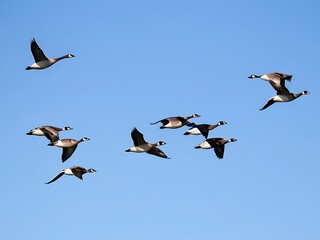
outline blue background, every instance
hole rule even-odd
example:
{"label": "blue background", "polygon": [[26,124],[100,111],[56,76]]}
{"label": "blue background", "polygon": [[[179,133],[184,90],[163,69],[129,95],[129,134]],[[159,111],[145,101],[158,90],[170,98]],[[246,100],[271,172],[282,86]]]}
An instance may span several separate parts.
{"label": "blue background", "polygon": [[[0,222],[2,239],[56,239],[171,240],[175,239],[192,240],[281,240],[320,239],[319,216],[320,191],[318,146],[319,126],[319,3],[315,1],[166,1],[36,1],[5,1],[0,4],[1,62],[0,108],[1,112],[1,187]],[[238,138],[237,142],[226,145],[224,160],[218,160],[212,150],[198,150],[193,147],[203,141],[203,136],[183,136],[187,128],[159,130],[159,125],[148,124],[169,116],[186,116],[195,113],[200,114],[195,123],[214,123],[223,120],[229,123],[210,132],[209,137]],[[47,146],[47,138],[25,135],[29,130],[41,125],[70,126],[75,129],[60,134],[61,138],[79,139],[84,136],[92,139],[82,144],[68,161],[61,163],[61,149]],[[262,74],[275,71],[293,74],[292,82],[285,85],[294,93],[307,90],[312,93],[289,103],[278,103],[263,111],[258,111],[275,92],[268,83],[258,79],[247,79],[250,74]],[[136,126],[150,142],[164,141],[168,144],[160,148],[172,159],[167,160],[147,154],[125,153],[125,149],[132,146],[131,129]],[[72,52],[76,57],[64,60],[47,69],[38,71],[23,69],[34,62],[30,49],[30,40],[34,37],[48,57],[58,57]],[[76,165],[95,168],[97,173],[84,175],[84,181],[65,176],[50,185],[44,185],[63,169]]]}

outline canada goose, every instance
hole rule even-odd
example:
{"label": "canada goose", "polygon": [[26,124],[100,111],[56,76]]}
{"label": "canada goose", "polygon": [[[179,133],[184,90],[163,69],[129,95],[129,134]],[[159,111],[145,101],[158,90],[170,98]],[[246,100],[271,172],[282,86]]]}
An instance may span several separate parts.
{"label": "canada goose", "polygon": [[274,83],[278,85],[279,85],[286,80],[289,81],[291,81],[292,77],[292,75],[290,75],[282,73],[277,72],[273,72],[271,73],[266,74],[262,75],[258,75],[252,74],[247,78],[259,78],[263,80],[267,81],[271,84]]}
{"label": "canada goose", "polygon": [[193,126],[187,131],[183,134],[186,135],[191,135],[189,134],[195,135],[199,135],[201,134],[207,139],[209,131],[214,129],[219,126],[227,124],[227,122],[223,121],[219,121],[218,123],[213,125],[207,124],[197,124]]}
{"label": "canada goose", "polygon": [[286,88],[284,79],[281,80],[277,82],[273,81],[268,81],[277,93],[277,95],[269,99],[265,105],[259,110],[263,110],[267,108],[276,102],[288,102],[292,101],[297,98],[298,98],[303,95],[305,95],[311,93],[307,91],[303,91],[299,93],[292,93]]}
{"label": "canada goose", "polygon": [[273,97],[268,100],[267,103],[259,110],[263,110],[267,108],[276,102],[289,102],[294,100],[298,98],[303,95],[310,94],[310,92],[308,91],[303,91],[299,93],[290,93],[289,91],[287,92],[280,92],[278,91],[276,96]]}
{"label": "canada goose", "polygon": [[45,184],[49,184],[55,181],[65,174],[65,175],[69,175],[69,176],[73,175],[77,177],[82,180],[83,180],[83,174],[96,172],[97,171],[91,168],[87,169],[86,169],[80,166],[76,166],[68,168],[62,170],[57,176],[50,181]]}
{"label": "canada goose", "polygon": [[185,125],[190,126],[190,127],[194,125],[194,123],[190,123],[188,120],[192,118],[194,118],[201,117],[197,114],[192,114],[191,116],[181,117],[182,116],[172,117],[166,118],[153,123],[149,123],[152,125],[156,124],[160,122],[164,125],[160,126],[160,129],[169,128],[179,128]]}
{"label": "canada goose", "polygon": [[166,159],[169,159],[164,152],[163,152],[158,148],[155,146],[165,145],[166,143],[162,141],[160,141],[156,143],[149,143],[145,141],[142,133],[140,132],[135,128],[133,128],[133,130],[131,132],[131,136],[133,140],[134,144],[134,146],[124,151],[129,152],[133,152],[140,153],[145,152],[149,154],[155,155]]}
{"label": "canada goose", "polygon": [[66,58],[70,58],[75,57],[74,55],[70,54],[65,55],[61,57],[48,59],[40,48],[36,42],[34,38],[31,41],[31,50],[35,61],[36,62],[31,65],[25,68],[27,70],[35,69],[38,70],[44,69],[49,67],[55,63],[61,60]]}
{"label": "canada goose", "polygon": [[79,143],[90,140],[89,138],[85,137],[84,137],[79,140],[71,139],[62,139],[52,142],[49,143],[48,146],[54,146],[58,147],[63,148],[62,157],[62,162],[64,162],[68,159],[69,159],[76,149]]}
{"label": "canada goose", "polygon": [[[59,132],[62,131],[72,130],[74,128],[72,128],[68,126],[62,128],[51,126],[40,126],[42,127],[38,127],[31,130],[27,133],[25,134],[30,135],[41,136],[45,136],[45,134],[43,130],[47,130],[50,134],[47,134],[48,136],[46,136],[51,142],[53,141],[57,141],[59,138]],[[48,137],[49,136],[50,136],[50,138]]]}
{"label": "canada goose", "polygon": [[229,140],[226,140],[222,138],[210,138],[208,139],[196,146],[194,147],[196,148],[209,149],[214,148],[214,151],[216,155],[219,159],[222,159],[224,155],[224,151],[225,145],[226,144],[230,142],[234,142],[238,140],[234,138],[230,138]]}

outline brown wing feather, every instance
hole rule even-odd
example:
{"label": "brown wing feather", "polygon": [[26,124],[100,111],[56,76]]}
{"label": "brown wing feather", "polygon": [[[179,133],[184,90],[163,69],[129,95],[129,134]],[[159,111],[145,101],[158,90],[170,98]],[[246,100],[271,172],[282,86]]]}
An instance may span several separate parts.
{"label": "brown wing feather", "polygon": [[267,108],[273,104],[274,104],[274,103],[273,99],[269,99],[268,102],[259,110],[263,110]]}
{"label": "brown wing feather", "polygon": [[43,61],[44,60],[48,60],[48,59],[43,52],[36,42],[34,38],[33,38],[31,42],[31,49],[35,62]]}
{"label": "brown wing feather", "polygon": [[282,73],[276,72],[273,73],[280,79],[284,80],[291,81],[292,77],[292,75]]}
{"label": "brown wing feather", "polygon": [[50,181],[44,184],[49,184],[55,181],[60,178],[60,177],[64,175],[64,172],[60,172],[57,176]]}
{"label": "brown wing feather", "polygon": [[82,180],[83,180],[82,175],[86,173],[85,169],[81,167],[74,167],[76,168],[71,168],[72,173],[77,177]]}
{"label": "brown wing feather", "polygon": [[217,145],[214,147],[214,151],[217,157],[217,158],[222,159],[224,154],[224,147],[225,149],[224,145]]}
{"label": "brown wing feather", "polygon": [[201,133],[206,139],[208,138],[209,128],[208,130],[209,125],[207,124],[199,124],[201,125],[196,125],[198,129]]}
{"label": "brown wing feather", "polygon": [[147,142],[145,141],[142,133],[140,132],[135,128],[134,128],[131,133],[131,136],[133,140],[135,146],[138,146],[145,143]]}
{"label": "brown wing feather", "polygon": [[281,94],[288,94],[290,93],[288,89],[286,88],[285,84],[285,80],[279,80],[279,83],[281,84],[276,83],[278,82],[272,81],[270,80],[269,82],[274,89],[276,90],[278,95]]}
{"label": "brown wing feather", "polygon": [[167,159],[170,159],[163,151],[156,147],[153,148],[146,152],[149,154],[150,154],[160,157]]}
{"label": "brown wing feather", "polygon": [[69,147],[65,147],[63,148],[62,157],[62,162],[64,162],[70,158],[76,149],[78,145],[74,145],[76,146]]}
{"label": "brown wing feather", "polygon": [[47,139],[51,142],[54,142],[59,140],[59,133],[55,131],[54,130],[53,128],[52,131],[51,131],[46,128],[40,128],[40,129],[44,134]]}
{"label": "brown wing feather", "polygon": [[55,130],[56,131],[60,131],[63,129],[58,127],[52,126],[46,126],[47,128],[51,128]]}

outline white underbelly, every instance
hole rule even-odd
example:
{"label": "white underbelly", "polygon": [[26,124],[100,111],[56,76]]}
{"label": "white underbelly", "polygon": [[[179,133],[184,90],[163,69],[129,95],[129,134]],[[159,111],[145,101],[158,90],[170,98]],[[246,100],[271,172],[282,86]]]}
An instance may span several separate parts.
{"label": "white underbelly", "polygon": [[168,128],[178,128],[182,126],[182,123],[180,122],[175,122],[173,123],[169,122],[169,123],[163,126],[163,127]]}
{"label": "white underbelly", "polygon": [[33,63],[30,67],[30,68],[35,69],[43,69],[48,67],[52,65],[54,62],[52,62],[48,60],[43,60],[45,61],[40,61],[36,63]]}
{"label": "white underbelly", "polygon": [[193,135],[200,135],[201,133],[198,128],[191,128],[193,129],[189,129],[187,132]]}
{"label": "white underbelly", "polygon": [[130,150],[131,152],[135,152],[140,153],[141,152],[145,152],[149,150],[150,150],[150,148],[146,146],[133,146],[135,147],[131,147]]}
{"label": "white underbelly", "polygon": [[289,95],[277,95],[272,99],[276,102],[287,102],[292,100],[292,97]]}

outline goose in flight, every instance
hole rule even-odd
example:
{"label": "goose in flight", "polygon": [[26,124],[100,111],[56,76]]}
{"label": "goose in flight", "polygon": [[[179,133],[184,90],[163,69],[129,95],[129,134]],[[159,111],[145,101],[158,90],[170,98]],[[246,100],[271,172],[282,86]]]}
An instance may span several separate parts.
{"label": "goose in flight", "polygon": [[36,69],[34,70],[39,70],[47,68],[51,66],[57,62],[63,59],[67,58],[71,58],[76,57],[72,54],[68,54],[57,58],[47,58],[44,53],[38,45],[34,38],[31,41],[31,51],[33,55],[35,61],[36,62],[31,65],[25,68],[27,70]]}

